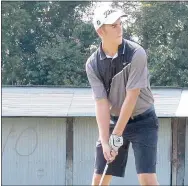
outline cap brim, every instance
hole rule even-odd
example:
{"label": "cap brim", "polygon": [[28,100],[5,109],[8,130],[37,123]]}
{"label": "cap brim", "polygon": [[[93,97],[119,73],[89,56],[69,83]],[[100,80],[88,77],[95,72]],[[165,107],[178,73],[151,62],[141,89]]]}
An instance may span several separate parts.
{"label": "cap brim", "polygon": [[121,12],[115,12],[113,13],[112,13],[104,23],[105,24],[112,24],[118,20],[119,18],[123,17],[127,17],[128,15]]}

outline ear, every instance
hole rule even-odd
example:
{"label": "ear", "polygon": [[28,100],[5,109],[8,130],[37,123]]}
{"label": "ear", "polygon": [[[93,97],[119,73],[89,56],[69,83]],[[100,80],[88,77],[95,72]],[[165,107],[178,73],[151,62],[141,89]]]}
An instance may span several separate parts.
{"label": "ear", "polygon": [[103,35],[102,34],[102,31],[100,27],[97,31],[96,31],[99,36]]}
{"label": "ear", "polygon": [[103,37],[104,33],[104,30],[101,26],[97,31],[98,35],[101,37]]}

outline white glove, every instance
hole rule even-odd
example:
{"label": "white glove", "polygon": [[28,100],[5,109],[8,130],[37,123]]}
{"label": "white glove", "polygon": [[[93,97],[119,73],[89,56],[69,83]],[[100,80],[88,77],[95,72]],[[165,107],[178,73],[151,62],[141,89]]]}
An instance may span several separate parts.
{"label": "white glove", "polygon": [[109,139],[109,144],[112,149],[117,152],[118,152],[118,150],[123,144],[123,137],[121,136],[119,136],[115,134],[111,134],[111,135]]}

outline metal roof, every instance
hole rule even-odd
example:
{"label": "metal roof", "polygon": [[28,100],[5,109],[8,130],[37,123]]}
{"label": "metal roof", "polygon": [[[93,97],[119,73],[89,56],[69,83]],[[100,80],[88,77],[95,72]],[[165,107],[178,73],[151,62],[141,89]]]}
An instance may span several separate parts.
{"label": "metal roof", "polygon": [[[30,117],[34,116],[43,117],[51,117],[86,116],[95,116],[94,101],[92,95],[91,88],[73,88],[51,87],[2,87],[2,116],[7,117],[19,117]],[[188,109],[186,108],[188,104],[188,90],[179,88],[159,88],[155,87],[151,89],[154,95],[156,112],[158,117],[188,117]]]}

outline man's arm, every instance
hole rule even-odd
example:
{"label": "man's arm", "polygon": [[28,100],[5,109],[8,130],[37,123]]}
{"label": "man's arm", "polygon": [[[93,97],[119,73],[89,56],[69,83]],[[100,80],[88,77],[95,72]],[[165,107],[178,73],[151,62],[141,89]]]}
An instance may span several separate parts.
{"label": "man's arm", "polygon": [[95,106],[96,118],[98,126],[99,132],[99,136],[102,144],[108,143],[109,137],[109,132],[110,114],[110,106],[108,101],[107,98],[106,90],[105,89],[103,83],[100,78],[96,75],[92,67],[89,58],[86,64],[86,70],[87,76],[91,86],[93,94],[93,97],[95,101]]}
{"label": "man's arm", "polygon": [[129,119],[131,116],[133,111],[136,104],[137,99],[140,92],[140,89],[134,89],[132,90],[128,90],[127,93],[126,97],[122,106],[121,109],[120,113],[119,118],[115,127],[112,133],[113,134],[117,134],[115,135],[121,136]]}
{"label": "man's arm", "polygon": [[100,138],[103,151],[104,156],[107,161],[108,162],[112,162],[115,158],[117,156],[117,152],[113,149],[113,151],[109,145],[109,134],[110,116],[110,105],[107,99],[100,99],[98,100],[97,100],[95,105],[96,113],[96,118],[98,126],[99,132],[99,138]]}
{"label": "man's arm", "polygon": [[110,116],[110,112],[109,103],[107,99],[100,99],[96,101],[95,104],[96,118],[98,126],[99,132],[99,137],[101,141],[102,144],[108,144],[109,138],[109,130]]}
{"label": "man's arm", "polygon": [[111,148],[109,145],[109,133],[110,113],[110,105],[107,99],[107,95],[102,81],[95,73],[91,65],[89,59],[88,62],[86,64],[86,70],[87,76],[91,86],[93,94],[93,97],[95,101],[96,118],[99,131],[99,137],[101,141],[103,152],[105,158],[109,163],[109,161],[113,161],[115,157],[117,154],[118,153],[113,150],[111,150]]}
{"label": "man's arm", "polygon": [[138,97],[140,93],[140,89],[142,88],[146,88],[148,86],[147,83],[148,72],[147,65],[147,56],[145,51],[143,48],[139,48],[135,53],[132,59],[130,70],[128,77],[128,81],[126,87],[126,96],[121,109],[120,113],[119,118],[113,132],[113,134],[116,134],[121,136],[129,119],[131,116],[135,107],[137,100]]}

